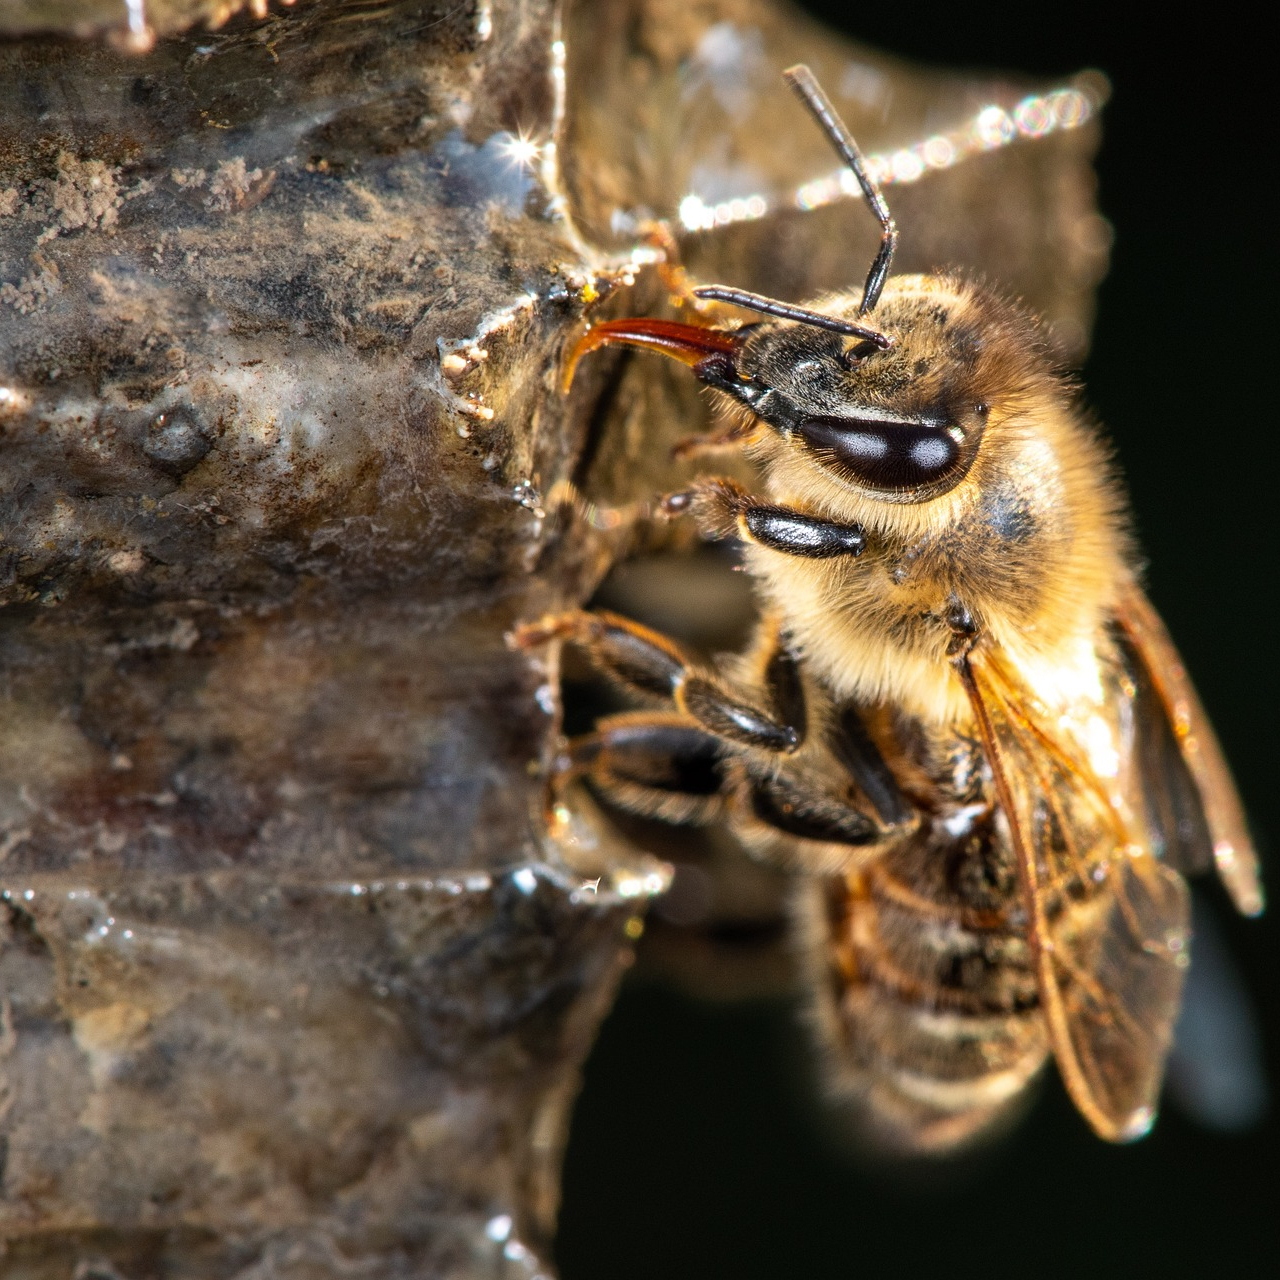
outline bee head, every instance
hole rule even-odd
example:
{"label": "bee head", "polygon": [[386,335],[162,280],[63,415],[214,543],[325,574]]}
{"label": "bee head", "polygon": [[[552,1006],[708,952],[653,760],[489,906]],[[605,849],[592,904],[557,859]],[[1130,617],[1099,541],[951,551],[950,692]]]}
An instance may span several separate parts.
{"label": "bee head", "polygon": [[869,209],[881,225],[882,239],[860,294],[837,294],[803,307],[719,284],[693,289],[697,298],[733,305],[767,317],[749,326],[712,327],[638,318],[604,322],[591,328],[573,348],[566,370],[566,384],[580,355],[602,346],[624,344],[659,351],[688,365],[704,383],[722,392],[778,433],[784,449],[847,491],[894,507],[925,504],[956,489],[984,455],[998,454],[1003,424],[1038,406],[1059,388],[1036,323],[983,286],[948,276],[890,276],[898,229],[857,145],[810,71],[801,65],[784,74],[856,178]]}
{"label": "bee head", "polygon": [[[922,503],[951,491],[969,474],[991,429],[1027,404],[1043,388],[1048,367],[1035,325],[1015,308],[979,286],[947,277],[905,276],[889,279],[875,316],[877,328],[891,341],[886,345],[797,322],[769,321],[739,330],[735,349],[696,365],[698,376],[749,410],[844,487],[888,503]],[[838,318],[858,315],[856,295],[822,299],[821,312]]]}

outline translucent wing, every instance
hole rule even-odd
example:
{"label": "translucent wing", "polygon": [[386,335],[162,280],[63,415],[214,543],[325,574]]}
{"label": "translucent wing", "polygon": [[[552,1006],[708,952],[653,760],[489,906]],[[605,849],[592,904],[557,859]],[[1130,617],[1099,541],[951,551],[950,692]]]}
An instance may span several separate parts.
{"label": "translucent wing", "polygon": [[959,666],[994,774],[999,802],[1016,858],[1028,938],[1048,1031],[1062,1077],[1076,1106],[1100,1136],[1117,1142],[1142,1136],[1152,1122],[1179,1005],[1188,956],[1189,899],[1184,881],[1151,853],[1142,823],[1130,814],[1114,778],[1104,777],[1079,744],[995,655],[978,649]]}
{"label": "translucent wing", "polygon": [[1115,634],[1118,661],[1111,692],[1120,705],[1122,737],[1132,772],[1133,803],[1146,819],[1153,853],[1167,865],[1186,875],[1201,875],[1214,867],[1213,841],[1198,784],[1189,769],[1173,726],[1141,654],[1119,627]]}
{"label": "translucent wing", "polygon": [[1212,861],[1239,912],[1252,916],[1260,914],[1265,904],[1258,863],[1235,787],[1213,730],[1163,623],[1139,587],[1133,583],[1125,595],[1117,617],[1132,670],[1136,702],[1148,701],[1151,712],[1136,716],[1135,747],[1147,797],[1164,804],[1167,816],[1162,832],[1168,843],[1167,860],[1185,870],[1201,870]]}

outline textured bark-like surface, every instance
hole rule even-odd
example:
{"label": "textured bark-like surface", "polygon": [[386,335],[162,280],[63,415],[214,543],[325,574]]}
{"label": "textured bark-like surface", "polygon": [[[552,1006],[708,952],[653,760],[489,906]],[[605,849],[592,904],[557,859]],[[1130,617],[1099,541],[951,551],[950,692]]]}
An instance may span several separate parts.
{"label": "textured bark-like surface", "polygon": [[[264,19],[163,37],[147,53],[49,38],[0,46],[0,1002],[0,1228],[5,1276],[230,1279],[536,1275],[553,1225],[562,1132],[578,1069],[628,954],[628,921],[663,873],[592,828],[559,847],[539,828],[540,770],[556,734],[555,662],[505,650],[510,624],[587,595],[619,546],[617,534],[543,515],[542,496],[571,476],[593,497],[636,498],[673,479],[665,445],[705,419],[696,397],[648,365],[599,357],[562,396],[560,359],[591,301],[639,279],[625,305],[646,308],[658,293],[629,250],[642,212],[670,216],[690,189],[714,204],[754,182],[779,212],[688,238],[697,271],[798,298],[861,272],[857,210],[782,211],[796,184],[833,167],[775,81],[779,66],[804,54],[834,82],[882,88],[837,98],[873,150],[955,126],[988,100],[1018,101],[1020,88],[924,78],[836,43],[786,10],[753,2],[583,4],[570,15],[567,74],[552,2],[384,4],[315,0]],[[1082,343],[1100,260],[1087,163],[1093,131],[1077,129],[995,150],[922,182],[900,204],[908,239],[1006,280],[1051,313],[1069,342]],[[930,182],[975,220],[1005,192],[1007,227],[979,235],[931,212]]]}
{"label": "textured bark-like surface", "polygon": [[6,0],[0,12],[0,35],[13,36],[46,33],[80,37],[104,36],[120,47],[138,52],[149,49],[157,37],[180,33],[198,24],[214,29],[244,10],[261,17],[272,7],[295,3],[291,0],[232,0]]}
{"label": "textured bark-like surface", "polygon": [[[562,578],[536,568],[546,540],[520,480],[568,467],[582,429],[564,420],[553,376],[557,350],[580,313],[583,264],[527,172],[504,154],[507,125],[551,129],[551,6],[508,6],[486,33],[475,5],[403,5],[366,18],[363,5],[329,4],[221,33],[161,42],[143,58],[93,46],[23,43],[4,51],[6,146],[2,336],[4,353],[3,822],[6,1161],[0,1215],[8,1276],[64,1276],[98,1258],[124,1276],[491,1275],[514,1240],[489,1239],[484,1224],[507,1213],[531,1239],[549,1230],[562,1108],[624,954],[627,907],[605,884],[594,897],[538,843],[535,763],[552,721],[541,672],[502,646],[511,621],[549,606]],[[455,394],[437,342],[485,349],[480,377]],[[513,1247],[513,1275],[536,1265]]]}

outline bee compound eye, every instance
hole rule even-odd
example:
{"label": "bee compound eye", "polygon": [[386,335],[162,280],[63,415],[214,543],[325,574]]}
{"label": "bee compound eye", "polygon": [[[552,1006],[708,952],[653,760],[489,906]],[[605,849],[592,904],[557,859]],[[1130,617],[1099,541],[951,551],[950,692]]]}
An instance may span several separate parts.
{"label": "bee compound eye", "polygon": [[801,422],[798,433],[826,464],[864,486],[877,490],[898,492],[936,485],[958,469],[962,453],[955,428],[897,420],[815,417]]}
{"label": "bee compound eye", "polygon": [[869,340],[864,339],[855,343],[841,352],[839,358],[841,364],[846,368],[855,368],[868,358],[877,354],[882,350],[881,346]]}

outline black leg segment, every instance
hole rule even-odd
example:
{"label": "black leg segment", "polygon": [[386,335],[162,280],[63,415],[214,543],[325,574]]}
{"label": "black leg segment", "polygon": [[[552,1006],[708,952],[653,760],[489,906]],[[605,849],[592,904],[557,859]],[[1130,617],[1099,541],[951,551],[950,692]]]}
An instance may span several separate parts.
{"label": "black leg segment", "polygon": [[700,482],[688,491],[672,495],[663,504],[670,515],[692,509],[703,531],[717,537],[734,536],[797,557],[817,559],[859,555],[866,547],[866,534],[858,524],[843,524],[819,518],[789,507],[765,502],[751,494],[736,482],[727,478],[712,478]]}
{"label": "black leg segment", "polygon": [[847,705],[839,713],[829,739],[830,749],[871,804],[880,820],[887,827],[903,826],[912,820],[912,810],[883,756],[868,733],[856,708]]}
{"label": "black leg segment", "polygon": [[802,679],[797,658],[782,642],[780,636],[767,659],[764,671],[764,682],[771,706],[781,721],[795,732],[798,740],[802,741],[807,731],[807,712]]}
{"label": "black leg segment", "polygon": [[731,690],[721,678],[700,663],[675,642],[657,632],[612,613],[574,610],[517,628],[511,639],[517,647],[530,648],[558,638],[583,645],[597,667],[635,693],[672,700],[676,708],[705,732],[727,741],[772,753],[790,754],[800,745],[801,734]]}
{"label": "black leg segment", "polygon": [[723,749],[718,740],[673,712],[638,712],[602,718],[594,732],[571,741],[558,790],[571,778],[584,775],[601,798],[626,812],[674,823],[701,823],[713,821],[720,815],[722,778],[720,765]]}
{"label": "black leg segment", "polygon": [[794,728],[779,723],[756,708],[731,696],[713,682],[694,676],[685,679],[676,695],[677,706],[710,732],[724,739],[772,753],[788,754],[796,750],[801,740],[800,735]]}
{"label": "black leg segment", "polygon": [[813,517],[779,506],[753,504],[741,515],[749,540],[775,550],[799,557],[821,559],[861,554],[866,544],[864,531],[857,525],[843,525]]}

